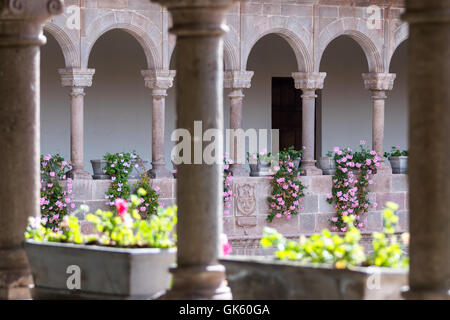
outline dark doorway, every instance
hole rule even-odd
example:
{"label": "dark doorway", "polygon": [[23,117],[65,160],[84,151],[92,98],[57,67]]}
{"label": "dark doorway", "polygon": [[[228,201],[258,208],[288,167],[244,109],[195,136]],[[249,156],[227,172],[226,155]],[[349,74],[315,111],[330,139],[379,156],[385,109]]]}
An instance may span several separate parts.
{"label": "dark doorway", "polygon": [[[301,150],[302,146],[302,98],[301,100],[302,91],[295,89],[294,79],[290,77],[274,77],[272,80],[272,129],[279,129],[279,146],[280,150],[294,146],[295,150]],[[316,90],[317,99],[316,100],[315,135],[315,155],[316,159],[320,158],[322,152],[321,143],[322,138],[321,131],[321,120],[322,116],[321,111],[322,90]]]}
{"label": "dark doorway", "polygon": [[279,129],[279,146],[280,150],[294,146],[296,150],[301,150],[302,146],[302,107],[301,90],[295,90],[294,79],[290,77],[283,78],[279,77],[274,77],[272,80],[272,129]]}

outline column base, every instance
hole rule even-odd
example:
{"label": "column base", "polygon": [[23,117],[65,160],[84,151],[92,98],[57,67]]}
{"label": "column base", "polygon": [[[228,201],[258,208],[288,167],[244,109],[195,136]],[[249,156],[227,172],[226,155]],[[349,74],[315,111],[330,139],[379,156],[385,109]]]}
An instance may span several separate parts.
{"label": "column base", "polygon": [[168,300],[232,300],[232,294],[225,279],[225,267],[222,265],[213,265],[211,266],[185,267],[171,269],[171,271],[174,277],[173,282],[173,287],[164,295],[159,299]]}
{"label": "column base", "polygon": [[158,178],[173,178],[173,173],[170,172],[165,166],[165,164],[159,165],[160,164],[156,165],[152,164],[152,168],[148,171],[148,175],[153,179]]}
{"label": "column base", "polygon": [[322,170],[316,167],[316,160],[302,160],[301,165],[301,171],[302,169],[301,175],[306,176],[314,176],[321,175],[323,174]]}
{"label": "column base", "polygon": [[91,174],[86,171],[79,169],[74,169],[66,173],[66,176],[74,180],[91,180],[93,179],[91,175]]}
{"label": "column base", "polygon": [[403,288],[402,289],[402,295],[405,299],[410,300],[450,300],[450,290],[441,290],[419,289],[409,289],[411,288],[407,286]]}
{"label": "column base", "polygon": [[31,299],[30,287],[33,283],[32,275],[28,266],[28,261],[24,249],[18,249],[0,250],[0,255],[2,258],[0,261],[0,300],[8,300]]}
{"label": "column base", "polygon": [[249,176],[249,171],[242,166],[244,165],[238,164],[231,164],[230,167],[230,171],[231,171],[233,176]]}

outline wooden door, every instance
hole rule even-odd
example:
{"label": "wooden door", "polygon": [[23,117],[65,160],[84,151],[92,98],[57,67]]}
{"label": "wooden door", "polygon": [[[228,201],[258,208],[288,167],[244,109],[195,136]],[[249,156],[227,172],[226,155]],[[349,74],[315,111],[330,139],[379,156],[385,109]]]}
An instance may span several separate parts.
{"label": "wooden door", "polygon": [[279,129],[279,149],[282,150],[291,146],[294,146],[296,150],[300,150],[302,147],[302,107],[301,90],[295,90],[294,79],[290,77],[285,78],[275,77],[272,80],[272,129]]}

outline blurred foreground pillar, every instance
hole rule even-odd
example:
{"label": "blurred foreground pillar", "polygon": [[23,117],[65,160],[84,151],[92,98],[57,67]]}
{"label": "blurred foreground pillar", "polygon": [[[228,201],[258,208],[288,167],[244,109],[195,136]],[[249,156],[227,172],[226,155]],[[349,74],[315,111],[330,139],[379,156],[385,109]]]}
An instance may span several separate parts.
{"label": "blurred foreground pillar", "polygon": [[40,48],[46,41],[41,27],[50,16],[62,13],[63,9],[62,0],[2,0],[0,4],[0,149],[2,153],[2,162],[0,166],[0,299],[24,299],[30,297],[28,286],[32,281],[25,252],[23,248],[24,234],[29,216],[39,216],[40,164]]}
{"label": "blurred foreground pillar", "polygon": [[[225,281],[225,268],[218,263],[223,207],[223,58],[223,36],[227,29],[225,25],[225,15],[234,0],[156,0],[162,5],[167,7],[172,16],[173,26],[170,31],[177,36],[177,84],[176,93],[177,127],[184,140],[187,133],[190,138],[189,147],[182,150],[183,160],[181,164],[176,163],[177,167],[178,241],[177,268],[172,271],[174,276],[173,286],[166,296],[167,299],[231,299],[231,292]],[[207,148],[215,140],[214,152]],[[210,153],[215,155],[211,160]]]}
{"label": "blurred foreground pillar", "polygon": [[421,0],[409,0],[404,18],[410,25],[409,48],[409,137],[410,152],[409,156],[410,224],[411,240],[409,252],[410,258],[409,288],[404,294],[407,299],[450,299],[450,173],[448,166],[450,154],[450,0],[425,1]]}

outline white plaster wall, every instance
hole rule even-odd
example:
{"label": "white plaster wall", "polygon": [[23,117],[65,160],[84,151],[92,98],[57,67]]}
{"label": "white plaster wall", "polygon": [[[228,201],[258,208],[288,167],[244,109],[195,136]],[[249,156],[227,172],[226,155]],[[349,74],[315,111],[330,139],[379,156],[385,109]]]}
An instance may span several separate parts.
{"label": "white plaster wall", "polygon": [[[88,66],[96,69],[93,86],[86,90],[85,107],[85,166],[88,171],[92,171],[89,160],[101,158],[106,152],[115,152],[136,150],[144,159],[151,159],[151,90],[146,88],[139,70],[146,68],[144,54],[138,42],[125,32],[115,30],[105,34],[94,47]],[[341,37],[330,44],[323,57],[321,71],[328,73],[323,92],[322,131],[323,154],[337,145],[356,147],[362,138],[371,144],[371,110],[370,93],[364,89],[361,73],[368,71],[363,52],[352,39]],[[271,77],[289,77],[297,68],[295,57],[288,43],[278,36],[269,35],[257,42],[249,57],[247,69],[255,72],[251,88],[244,91],[243,124],[244,129],[254,128],[271,129]],[[61,153],[66,159],[70,159],[70,121],[68,89],[61,87],[57,69],[65,66],[60,48],[54,39],[49,35],[47,45],[42,48],[41,81],[41,153]],[[406,55],[406,46],[402,45],[396,53],[391,66],[391,72],[397,72],[397,77],[393,92],[389,93],[386,103],[386,126],[385,149],[395,144],[407,147]],[[168,90],[166,105],[166,161],[170,170],[170,151],[173,145],[170,139],[170,134],[175,128],[175,88]],[[229,90],[224,91],[224,102],[225,128],[229,127],[229,100],[227,96]]]}

